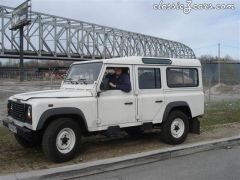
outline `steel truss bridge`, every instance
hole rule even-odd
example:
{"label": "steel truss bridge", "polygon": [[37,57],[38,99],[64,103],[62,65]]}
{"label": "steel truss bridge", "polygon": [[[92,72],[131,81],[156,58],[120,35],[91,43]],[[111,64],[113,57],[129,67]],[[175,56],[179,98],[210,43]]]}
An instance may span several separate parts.
{"label": "steel truss bridge", "polygon": [[[160,57],[189,58],[195,58],[195,55],[192,49],[181,43],[146,35],[127,31],[109,27],[86,22],[55,16],[37,12],[32,12],[31,16],[32,22],[29,26],[24,28],[24,59],[67,60],[76,61],[94,59],[110,58],[115,57],[132,56],[134,55]],[[0,5],[0,58],[19,58],[19,50],[20,46],[19,41],[19,31],[12,31],[8,29],[11,27],[11,13],[13,8]]]}

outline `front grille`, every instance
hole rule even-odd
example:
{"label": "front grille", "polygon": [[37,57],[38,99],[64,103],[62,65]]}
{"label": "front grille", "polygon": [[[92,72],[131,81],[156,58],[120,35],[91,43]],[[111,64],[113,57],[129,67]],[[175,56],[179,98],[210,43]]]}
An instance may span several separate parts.
{"label": "front grille", "polygon": [[11,102],[11,107],[10,114],[14,119],[24,122],[25,120],[25,114],[26,110],[25,108],[25,104],[20,103],[12,101]]}

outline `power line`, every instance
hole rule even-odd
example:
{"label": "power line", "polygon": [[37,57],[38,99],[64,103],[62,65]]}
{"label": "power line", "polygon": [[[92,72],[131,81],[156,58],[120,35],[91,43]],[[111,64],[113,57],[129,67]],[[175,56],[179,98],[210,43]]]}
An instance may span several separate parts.
{"label": "power line", "polygon": [[194,50],[201,49],[205,49],[211,47],[216,47],[216,44],[212,45],[204,46],[201,47],[195,48],[193,48]]}
{"label": "power line", "polygon": [[228,48],[239,49],[240,49],[240,45],[239,47],[235,46],[227,45],[220,45]]}
{"label": "power line", "polygon": [[[214,47],[218,46],[218,44],[213,44],[215,45],[209,45],[195,48],[193,48],[194,50],[203,49],[207,49],[211,47],[213,48]],[[221,44],[221,47],[232,48],[236,49],[240,49],[240,45],[239,47],[237,46],[228,45],[224,44]]]}

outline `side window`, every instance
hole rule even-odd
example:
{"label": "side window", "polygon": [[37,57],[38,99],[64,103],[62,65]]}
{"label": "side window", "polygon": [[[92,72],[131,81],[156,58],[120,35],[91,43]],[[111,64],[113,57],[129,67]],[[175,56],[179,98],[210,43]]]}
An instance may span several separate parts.
{"label": "side window", "polygon": [[[130,78],[130,71],[128,67],[107,67],[105,73],[104,72],[104,77],[102,78],[107,78],[115,76],[115,75],[120,76],[125,74],[126,75]],[[120,72],[118,72],[120,69],[121,73],[122,74],[117,74]]]}
{"label": "side window", "polygon": [[197,69],[193,68],[168,68],[167,71],[167,83],[169,87],[197,87],[198,85],[198,74]]}
{"label": "side window", "polygon": [[107,67],[102,80],[100,87],[101,90],[121,90],[125,92],[130,92],[131,90],[131,89],[130,71],[128,67]]}
{"label": "side window", "polygon": [[138,79],[139,89],[160,89],[161,87],[161,82],[160,69],[158,68],[138,68]]}

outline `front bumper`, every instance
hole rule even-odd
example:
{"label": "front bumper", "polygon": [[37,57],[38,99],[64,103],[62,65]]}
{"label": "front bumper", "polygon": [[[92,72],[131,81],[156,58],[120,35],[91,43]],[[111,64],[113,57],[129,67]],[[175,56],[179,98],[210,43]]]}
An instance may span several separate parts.
{"label": "front bumper", "polygon": [[12,119],[13,118],[8,117],[3,120],[3,125],[9,129],[9,130],[13,132],[11,129],[10,130],[10,126],[15,127],[16,129],[16,133],[14,130],[14,134],[15,133],[21,136],[32,136],[33,131],[25,127],[22,127],[18,125],[15,123],[14,122]]}

